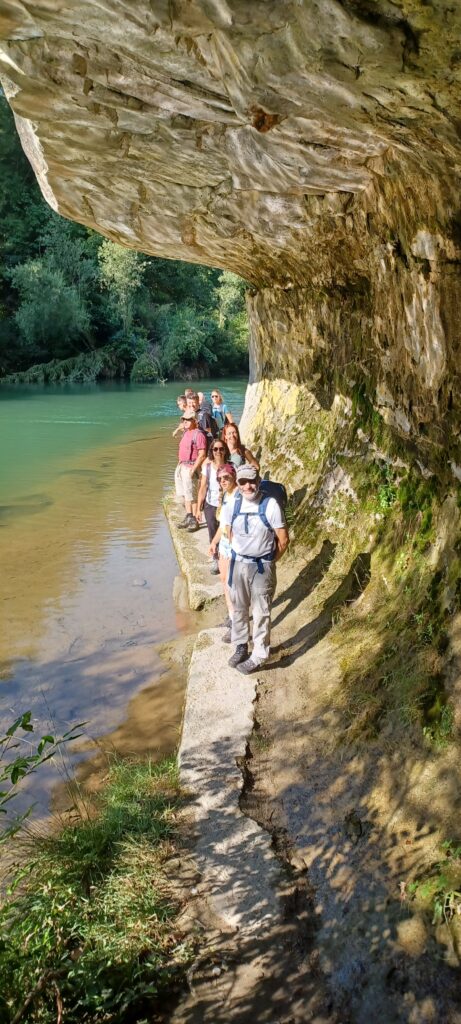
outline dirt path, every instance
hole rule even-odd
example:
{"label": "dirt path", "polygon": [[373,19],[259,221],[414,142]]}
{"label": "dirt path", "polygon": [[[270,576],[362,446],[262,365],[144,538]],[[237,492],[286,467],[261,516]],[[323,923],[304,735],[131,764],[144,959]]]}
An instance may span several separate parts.
{"label": "dirt path", "polygon": [[453,745],[443,757],[387,734],[364,746],[344,741],[344,721],[337,695],[342,679],[338,638],[342,608],[366,619],[369,609],[370,557],[363,551],[350,566],[342,565],[331,542],[325,541],[317,550],[281,564],[273,618],[273,656],[268,666],[249,681],[227,667],[228,649],[222,644],[219,630],[210,630],[196,646],[188,684],[183,742],[193,758],[182,757],[189,785],[196,798],[194,855],[201,876],[196,887],[198,926],[208,936],[209,948],[194,979],[191,992],[169,1019],[172,1024],[206,1021],[266,1022],[270,1024],[311,1021],[321,1024],[367,1024],[375,1018],[382,1024],[460,1023],[459,968],[455,938],[448,928],[432,929],[428,916],[416,912],[407,896],[407,881],[428,870],[443,836],[455,835],[459,803],[457,788],[457,748]]}
{"label": "dirt path", "polygon": [[363,556],[340,580],[326,545],[301,568],[290,563],[282,568],[274,611],[273,658],[258,687],[254,728],[247,757],[249,780],[241,806],[273,834],[286,859],[306,874],[312,887],[314,912],[319,925],[314,944],[332,997],[332,1006],[343,1020],[369,1024],[375,1014],[381,1024],[461,1021],[457,944],[446,925],[434,930],[429,917],[415,911],[407,895],[408,881],[424,874],[436,858],[441,840],[459,829],[458,750],[454,745],[442,756],[416,746],[412,740],[399,735],[398,746],[389,733],[366,745],[344,744],[344,718],[337,700],[341,671],[335,619],[345,603],[366,620],[369,570]]}

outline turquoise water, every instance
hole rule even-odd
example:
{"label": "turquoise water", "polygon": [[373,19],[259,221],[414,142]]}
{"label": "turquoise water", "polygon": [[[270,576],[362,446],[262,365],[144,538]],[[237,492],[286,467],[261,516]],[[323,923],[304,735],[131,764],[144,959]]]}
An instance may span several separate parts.
{"label": "turquoise water", "polygon": [[[170,751],[177,740],[182,698],[178,672],[167,671],[157,648],[197,629],[197,615],[177,608],[173,601],[173,582],[179,571],[162,508],[163,497],[172,484],[178,444],[171,435],[178,421],[175,399],[186,385],[131,385],[109,383],[105,385],[71,385],[61,388],[36,387],[0,387],[0,727],[8,725],[19,712],[32,709],[37,730],[62,732],[77,721],[87,721],[87,751],[102,742],[124,753],[148,750],[155,754]],[[225,380],[218,382],[229,407],[238,420],[244,405],[245,380]],[[33,777],[32,792],[42,808],[46,805],[54,774],[51,768]]]}
{"label": "turquoise water", "polygon": [[[121,442],[138,434],[147,437],[156,425],[163,431],[165,425],[174,424],[176,416],[175,398],[190,382],[161,386],[118,383],[56,386],[0,386],[0,501],[26,494],[52,480],[60,463],[70,460],[101,445]],[[239,417],[242,410],[246,382],[241,379],[219,382],[228,406]],[[204,388],[211,386],[205,381],[199,385]]]}

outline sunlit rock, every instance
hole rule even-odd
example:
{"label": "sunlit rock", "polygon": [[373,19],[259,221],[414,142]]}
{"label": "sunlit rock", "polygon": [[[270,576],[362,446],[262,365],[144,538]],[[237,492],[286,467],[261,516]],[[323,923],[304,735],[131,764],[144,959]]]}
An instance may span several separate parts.
{"label": "sunlit rock", "polygon": [[461,54],[461,6],[441,0],[426,4],[409,0],[207,0],[127,4],[117,0],[63,5],[53,0],[26,6],[18,0],[5,0],[0,21],[2,83],[14,111],[21,138],[45,196],[55,209],[128,245],[153,254],[230,268],[245,277],[251,286],[252,377],[306,382],[322,405],[359,387],[378,409],[377,387],[392,397],[385,405],[387,419],[433,454],[449,448],[453,463],[460,463],[456,424],[459,420],[459,336],[461,219],[459,205]]}

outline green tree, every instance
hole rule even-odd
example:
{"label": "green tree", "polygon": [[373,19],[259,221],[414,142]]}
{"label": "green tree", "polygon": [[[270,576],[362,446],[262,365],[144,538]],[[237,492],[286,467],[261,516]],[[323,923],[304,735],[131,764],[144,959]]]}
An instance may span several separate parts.
{"label": "green tree", "polygon": [[99,249],[98,254],[101,287],[107,289],[111,300],[114,322],[120,325],[125,339],[130,336],[133,326],[136,310],[135,299],[141,288],[146,261],[139,253],[134,250],[125,248],[108,240],[104,240]]}
{"label": "green tree", "polygon": [[31,361],[43,357],[63,358],[71,353],[82,350],[75,342],[79,339],[87,339],[90,326],[87,309],[75,286],[66,284],[64,275],[60,270],[50,267],[45,260],[35,259],[18,266],[10,274],[11,280],[18,293],[19,304],[14,316],[22,342]]}
{"label": "green tree", "polygon": [[[63,218],[50,209],[41,196],[36,180],[18,139],[11,110],[0,91],[0,375],[30,370],[32,380],[68,379],[69,373],[108,373],[134,372],[135,378],[152,379],[155,372],[171,377],[199,364],[205,374],[210,367],[218,375],[247,369],[248,327],[244,303],[245,283],[232,274],[207,267],[145,256],[104,239],[95,232]],[[69,363],[69,358],[91,350],[84,370]],[[66,365],[42,370],[44,363],[63,358]],[[105,356],[95,355],[104,348]]]}

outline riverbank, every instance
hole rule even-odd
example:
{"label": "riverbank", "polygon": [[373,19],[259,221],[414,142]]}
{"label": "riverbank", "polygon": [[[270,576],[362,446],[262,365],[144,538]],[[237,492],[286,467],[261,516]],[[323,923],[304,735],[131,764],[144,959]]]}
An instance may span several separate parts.
{"label": "riverbank", "polygon": [[80,1020],[137,1021],[152,1013],[186,983],[186,976],[197,955],[198,941],[191,929],[179,924],[186,896],[197,875],[190,863],[180,825],[184,800],[179,791],[175,758],[156,764],[148,760],[134,762],[111,759],[106,768],[105,784],[97,799],[90,799],[81,792],[80,813],[67,813],[67,821],[58,832],[46,835],[22,832],[17,850],[21,863],[13,875],[13,887],[0,909],[1,944],[0,951],[1,994],[0,1013],[2,1022],[16,1022],[26,1018],[46,1024],[62,1019],[77,1024]]}

